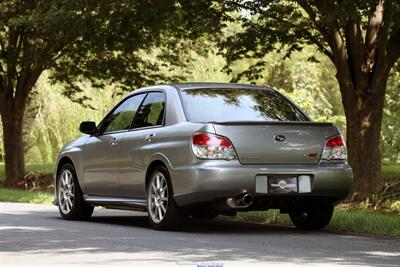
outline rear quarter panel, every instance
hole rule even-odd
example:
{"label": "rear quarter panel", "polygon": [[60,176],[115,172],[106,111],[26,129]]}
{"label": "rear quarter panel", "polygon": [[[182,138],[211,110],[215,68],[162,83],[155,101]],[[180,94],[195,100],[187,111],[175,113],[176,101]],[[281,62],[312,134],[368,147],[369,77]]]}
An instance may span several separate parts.
{"label": "rear quarter panel", "polygon": [[[182,166],[188,166],[197,161],[191,150],[191,139],[192,133],[196,131],[213,132],[213,127],[208,124],[200,124],[183,122],[171,126],[152,129],[140,130],[141,131],[127,133],[123,141],[122,153],[125,155],[122,165],[120,180],[125,196],[127,197],[144,198],[146,190],[145,178],[149,167],[154,161],[161,161],[167,168],[171,175],[171,181],[174,189],[179,183],[180,177],[174,175],[174,170]],[[151,133],[156,133],[153,142],[148,142],[144,141],[146,135]]]}

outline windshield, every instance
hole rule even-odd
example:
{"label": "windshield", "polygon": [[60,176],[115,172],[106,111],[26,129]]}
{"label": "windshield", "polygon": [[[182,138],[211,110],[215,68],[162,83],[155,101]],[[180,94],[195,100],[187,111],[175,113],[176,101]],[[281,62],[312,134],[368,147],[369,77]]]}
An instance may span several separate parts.
{"label": "windshield", "polygon": [[183,102],[186,114],[188,120],[193,122],[230,121],[309,121],[306,115],[284,97],[278,93],[272,90],[256,89],[203,89],[188,89],[182,91]]}

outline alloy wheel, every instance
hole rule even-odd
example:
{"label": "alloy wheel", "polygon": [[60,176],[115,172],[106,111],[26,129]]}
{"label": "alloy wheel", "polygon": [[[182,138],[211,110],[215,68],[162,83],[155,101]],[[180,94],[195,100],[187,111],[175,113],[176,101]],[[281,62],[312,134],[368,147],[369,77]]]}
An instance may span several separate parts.
{"label": "alloy wheel", "polygon": [[151,217],[154,222],[157,223],[161,222],[164,218],[166,214],[168,206],[168,187],[167,182],[165,176],[160,172],[156,172],[153,176],[151,180],[148,193],[149,211]]}
{"label": "alloy wheel", "polygon": [[67,169],[63,170],[60,176],[58,184],[58,198],[59,204],[61,211],[65,214],[69,214],[73,208],[75,195],[74,180],[71,171]]}

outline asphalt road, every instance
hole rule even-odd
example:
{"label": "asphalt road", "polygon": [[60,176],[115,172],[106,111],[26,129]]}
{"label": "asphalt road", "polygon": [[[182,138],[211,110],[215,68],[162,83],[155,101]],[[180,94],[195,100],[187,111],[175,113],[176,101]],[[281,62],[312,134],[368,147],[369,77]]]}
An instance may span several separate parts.
{"label": "asphalt road", "polygon": [[59,218],[56,206],[8,203],[0,203],[0,266],[27,265],[49,266],[60,265],[71,266],[94,265],[145,266],[242,266],[288,266],[297,265],[324,266],[400,266],[400,239],[394,238],[373,237],[325,232],[301,232],[292,227],[273,226],[223,221],[194,221],[182,232],[164,232],[152,230],[144,213],[125,211],[114,211],[103,209],[96,209],[92,220],[88,222],[65,221]]}

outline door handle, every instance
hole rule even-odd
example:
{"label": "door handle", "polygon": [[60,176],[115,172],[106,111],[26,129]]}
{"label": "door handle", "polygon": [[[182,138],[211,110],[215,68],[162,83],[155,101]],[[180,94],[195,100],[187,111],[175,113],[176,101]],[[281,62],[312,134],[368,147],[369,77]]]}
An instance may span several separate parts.
{"label": "door handle", "polygon": [[110,140],[110,145],[113,146],[118,144],[118,138],[114,137],[115,138],[112,138],[111,142]]}
{"label": "door handle", "polygon": [[147,135],[146,134],[145,140],[149,142],[151,142],[154,136],[155,138],[156,134],[157,133],[151,133]]}

